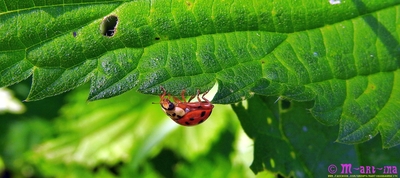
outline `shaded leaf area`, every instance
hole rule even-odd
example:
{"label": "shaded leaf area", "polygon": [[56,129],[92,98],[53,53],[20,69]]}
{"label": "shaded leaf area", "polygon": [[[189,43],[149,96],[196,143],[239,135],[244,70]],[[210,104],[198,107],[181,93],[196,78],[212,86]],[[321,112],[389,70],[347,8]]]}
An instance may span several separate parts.
{"label": "shaded leaf area", "polygon": [[[173,95],[177,95],[185,88],[189,94],[194,94],[197,89],[205,91],[218,82],[219,90],[212,102],[221,104],[234,103],[249,98],[255,94],[284,97],[298,101],[315,101],[310,111],[320,122],[329,125],[339,124],[339,135],[337,141],[344,143],[361,143],[381,133],[384,148],[390,148],[400,143],[400,126],[399,115],[398,68],[400,52],[398,26],[399,0],[382,1],[344,1],[337,4],[331,4],[327,1],[282,1],[275,3],[242,1],[159,1],[152,3],[143,0],[130,2],[120,1],[113,1],[101,3],[72,3],[37,6],[21,5],[22,10],[13,10],[20,7],[9,1],[2,7],[0,32],[7,35],[0,36],[0,71],[0,86],[7,86],[16,83],[33,75],[32,87],[27,101],[37,100],[62,93],[90,81],[91,86],[88,100],[94,100],[112,97],[132,89],[149,94],[160,94],[160,85]],[[113,36],[103,36],[99,31],[105,16],[112,14],[119,19]]]}
{"label": "shaded leaf area", "polygon": [[328,174],[328,166],[333,164],[340,168],[340,164],[350,163],[355,167],[370,165],[374,165],[377,167],[382,167],[388,165],[398,166],[400,157],[398,154],[400,147],[396,147],[388,150],[382,150],[380,144],[380,140],[370,137],[371,141],[356,146],[344,145],[333,141],[337,136],[337,127],[327,127],[315,121],[311,114],[305,108],[312,107],[312,103],[305,103],[282,101],[277,102],[274,98],[262,96],[255,96],[247,101],[247,106],[243,103],[232,105],[245,131],[254,141],[254,160],[250,168],[256,173],[267,169],[287,176],[292,175],[296,177],[322,177]]}

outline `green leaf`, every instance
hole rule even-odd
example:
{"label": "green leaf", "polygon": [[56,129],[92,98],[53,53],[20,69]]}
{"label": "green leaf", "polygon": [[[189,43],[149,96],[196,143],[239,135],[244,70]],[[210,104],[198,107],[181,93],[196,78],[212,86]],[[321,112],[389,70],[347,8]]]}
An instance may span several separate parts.
{"label": "green leaf", "polygon": [[[10,116],[4,118],[4,115],[0,115],[2,125],[7,125],[7,127],[2,129],[3,132],[1,140],[2,140],[0,150],[1,157],[0,162],[0,168],[3,175],[4,175],[3,168],[8,171],[10,175],[22,177],[32,177],[34,173],[34,169],[30,166],[30,162],[27,158],[29,154],[35,147],[45,140],[51,138],[54,134],[54,130],[51,124],[48,120],[34,116],[27,119],[26,118],[22,119]],[[24,168],[29,169],[26,171],[20,171],[24,169]],[[2,164],[4,159],[4,165]]]}
{"label": "green leaf", "polygon": [[[178,126],[169,120],[165,120],[163,111],[153,112],[154,109],[159,109],[159,105],[152,105],[150,98],[131,92],[125,94],[108,100],[98,101],[88,104],[85,100],[87,87],[76,90],[68,99],[68,104],[61,109],[62,116],[56,120],[57,131],[59,136],[42,144],[35,149],[35,157],[49,163],[71,165],[79,165],[87,167],[93,167],[102,163],[112,165],[122,161],[132,160],[134,162],[138,159],[142,161],[154,145],[162,141],[163,137]],[[131,151],[137,156],[133,158],[129,157]]]}
{"label": "green leaf", "polygon": [[[109,165],[113,165],[122,162],[129,164],[129,168],[136,171],[140,167],[144,160],[155,154],[163,147],[169,148],[172,150],[177,150],[176,154],[188,161],[198,159],[199,155],[203,154],[209,150],[211,144],[219,139],[218,135],[227,128],[238,128],[238,122],[227,122],[234,117],[228,106],[216,106],[217,110],[213,114],[206,123],[201,124],[197,127],[187,127],[179,126],[168,117],[162,110],[159,104],[150,104],[154,101],[158,101],[159,97],[151,97],[131,91],[114,98],[87,103],[85,100],[88,87],[80,87],[70,94],[67,99],[67,104],[61,108],[61,116],[57,118],[55,124],[57,137],[50,139],[36,147],[32,156],[33,161],[36,165],[42,162],[48,163],[43,167],[54,165],[55,167],[74,166],[93,167],[104,164]],[[181,150],[182,146],[187,149]]]}
{"label": "green leaf", "polygon": [[[183,88],[193,95],[197,89],[205,91],[218,82],[219,90],[212,102],[222,104],[233,103],[247,99],[254,95],[280,96],[297,101],[315,101],[309,112],[318,120],[327,125],[339,125],[338,142],[354,144],[363,142],[381,133],[384,149],[400,144],[399,95],[399,22],[396,14],[400,13],[399,0],[380,1],[376,0],[352,1],[301,1],[257,2],[241,0],[235,1],[169,1],[161,0],[153,2],[144,0],[132,1],[89,1],[84,3],[64,2],[28,2],[24,3],[8,0],[0,4],[0,61],[0,86],[9,86],[27,78],[32,74],[33,79],[31,91],[26,100],[32,101],[62,93],[90,81],[91,85],[89,100],[113,97],[132,89],[148,94],[159,94],[161,85],[173,95],[178,95]],[[102,34],[109,15],[117,16],[118,22],[108,37]]]}
{"label": "green leaf", "polygon": [[[278,95],[300,101],[314,100],[315,104],[310,110],[314,117],[321,122],[328,125],[340,124],[338,141],[345,143],[361,143],[380,133],[382,137],[384,149],[400,144],[400,121],[398,117],[400,113],[398,101],[399,97],[398,62],[399,46],[398,37],[395,33],[396,29],[396,18],[392,14],[398,13],[396,8],[388,8],[368,15],[316,29],[297,33],[291,36],[274,51],[278,55],[268,56],[263,68],[264,79],[261,79],[253,91],[258,94],[269,95]],[[361,2],[358,7],[363,7]]]}
{"label": "green leaf", "polygon": [[303,103],[283,101],[276,102],[276,99],[269,97],[263,97],[255,96],[246,102],[231,106],[236,112],[245,131],[254,141],[254,160],[251,166],[252,171],[257,173],[265,169],[280,173],[287,176],[292,175],[296,177],[325,177],[328,173],[328,166],[333,164],[340,168],[340,164],[346,163],[351,164],[355,167],[370,165],[381,167],[388,165],[398,166],[400,146],[389,150],[384,150],[380,149],[379,139],[374,139],[364,144],[357,146],[344,145],[333,141],[337,135],[337,127],[327,127],[315,121],[311,114],[303,108],[312,106],[312,103]]}

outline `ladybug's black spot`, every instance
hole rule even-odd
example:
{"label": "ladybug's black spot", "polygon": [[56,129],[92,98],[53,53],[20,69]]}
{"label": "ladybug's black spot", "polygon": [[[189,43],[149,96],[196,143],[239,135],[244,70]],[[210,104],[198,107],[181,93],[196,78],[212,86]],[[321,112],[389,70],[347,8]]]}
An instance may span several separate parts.
{"label": "ladybug's black spot", "polygon": [[189,122],[185,122],[186,125],[190,125],[190,123]]}
{"label": "ladybug's black spot", "polygon": [[191,121],[192,121],[195,119],[193,118],[188,119]]}
{"label": "ladybug's black spot", "polygon": [[206,113],[206,111],[202,111],[204,112],[201,112],[201,117],[204,117]]}
{"label": "ladybug's black spot", "polygon": [[199,121],[198,124],[202,123],[203,121],[204,123],[204,119],[203,119]]}

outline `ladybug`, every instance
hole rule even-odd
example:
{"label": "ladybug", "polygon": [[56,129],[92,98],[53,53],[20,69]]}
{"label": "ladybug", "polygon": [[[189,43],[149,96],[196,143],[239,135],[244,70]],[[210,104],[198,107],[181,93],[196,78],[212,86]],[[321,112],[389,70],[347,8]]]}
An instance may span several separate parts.
{"label": "ladybug", "polygon": [[166,97],[167,94],[165,89],[162,87],[160,87],[163,92],[160,96],[160,103],[161,107],[166,114],[174,121],[179,124],[185,126],[192,126],[197,125],[203,122],[208,119],[212,112],[214,105],[208,100],[204,97],[208,92],[207,90],[202,96],[203,101],[201,101],[200,96],[200,92],[201,91],[197,90],[197,96],[198,102],[192,102],[190,101],[196,97],[196,95],[190,97],[189,101],[187,102],[184,95],[186,91],[182,90],[181,94],[182,100],[181,100],[176,97],[172,97],[175,102],[170,101],[171,96]]}

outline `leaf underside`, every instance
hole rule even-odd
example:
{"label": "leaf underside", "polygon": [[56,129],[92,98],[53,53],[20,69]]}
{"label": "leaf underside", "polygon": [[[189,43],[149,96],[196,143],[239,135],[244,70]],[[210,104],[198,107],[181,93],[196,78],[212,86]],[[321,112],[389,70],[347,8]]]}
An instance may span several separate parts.
{"label": "leaf underside", "polygon": [[353,165],[353,167],[358,167],[364,165],[387,165],[398,166],[400,157],[399,153],[400,147],[396,147],[391,149],[378,149],[381,144],[379,139],[374,139],[362,144],[356,146],[341,144],[333,141],[337,135],[336,131],[339,127],[327,127],[315,121],[312,115],[303,107],[310,107],[314,104],[311,102],[291,102],[283,100],[276,101],[275,97],[256,96],[246,101],[247,105],[243,103],[233,104],[232,107],[237,114],[244,130],[248,136],[254,139],[254,160],[250,167],[255,173],[265,170],[269,170],[287,176],[292,175],[292,177],[323,177],[330,173],[328,171],[331,165],[339,166],[344,163]]}
{"label": "leaf underside", "polygon": [[[363,142],[380,133],[385,149],[400,144],[400,102],[399,61],[400,51],[399,0],[382,1],[346,1],[331,4],[327,1],[282,1],[273,3],[260,1],[172,1],[89,1],[84,3],[32,1],[17,4],[10,0],[0,3],[0,86],[8,86],[19,82],[32,75],[33,81],[27,101],[37,100],[63,93],[90,81],[91,85],[89,100],[94,100],[112,97],[133,89],[148,94],[160,94],[160,85],[173,95],[178,95],[184,88],[192,95],[198,89],[204,91],[209,89],[218,81],[219,90],[212,102],[222,104],[233,103],[247,99],[255,95],[280,96],[295,101],[314,101],[309,111],[321,123],[329,125],[339,124],[338,142],[351,144]],[[100,25],[108,15],[118,16],[118,22],[113,36],[101,35]]]}

